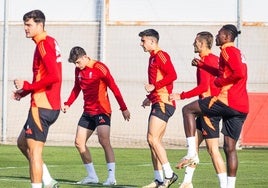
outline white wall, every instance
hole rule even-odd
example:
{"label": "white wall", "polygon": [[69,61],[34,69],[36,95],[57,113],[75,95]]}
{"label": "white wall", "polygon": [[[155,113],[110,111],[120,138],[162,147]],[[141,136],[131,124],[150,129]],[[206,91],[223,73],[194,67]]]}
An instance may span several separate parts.
{"label": "white wall", "polygon": [[[109,11],[109,21],[138,21],[163,22],[161,21],[170,22],[196,22],[200,23],[219,22],[235,22],[237,19],[237,4],[238,0],[227,0],[223,1],[207,0],[157,0],[109,0],[107,3]],[[9,5],[9,21],[21,21],[23,14],[33,9],[39,9],[43,10],[47,17],[47,21],[97,21],[99,13],[96,10],[101,0],[45,0],[6,0]],[[268,23],[268,17],[267,10],[268,0],[240,0],[242,9],[242,14],[241,18],[243,22],[261,22]],[[4,3],[5,0],[1,0],[0,7],[0,21],[3,21]]]}

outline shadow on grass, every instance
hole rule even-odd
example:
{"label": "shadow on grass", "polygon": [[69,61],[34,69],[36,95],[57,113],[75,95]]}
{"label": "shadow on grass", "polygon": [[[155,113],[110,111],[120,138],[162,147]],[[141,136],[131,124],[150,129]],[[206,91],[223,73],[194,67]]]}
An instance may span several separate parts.
{"label": "shadow on grass", "polygon": [[15,181],[30,181],[30,177],[28,176],[29,177],[25,176],[4,176],[0,175],[0,179],[5,179]]}
{"label": "shadow on grass", "polygon": [[80,187],[86,187],[84,186],[91,187],[105,187],[120,188],[134,188],[138,186],[132,185],[120,185],[106,186],[101,184],[103,183],[93,184],[87,184],[83,185],[81,184],[77,184],[76,181],[72,181],[64,179],[56,179],[59,183],[64,185],[64,184],[68,185],[72,185],[77,188]]}
{"label": "shadow on grass", "polygon": [[[84,187],[104,187],[121,188],[134,188],[138,186],[130,185],[119,185],[109,186],[105,186],[100,183],[96,184],[88,184],[84,185],[80,184],[77,184],[76,181],[72,181],[64,179],[56,179],[56,181],[58,181],[60,185],[71,185],[75,187],[75,188]],[[24,176],[0,176],[0,179],[5,180],[5,178],[8,182],[8,180],[17,181],[30,182],[30,177]]]}

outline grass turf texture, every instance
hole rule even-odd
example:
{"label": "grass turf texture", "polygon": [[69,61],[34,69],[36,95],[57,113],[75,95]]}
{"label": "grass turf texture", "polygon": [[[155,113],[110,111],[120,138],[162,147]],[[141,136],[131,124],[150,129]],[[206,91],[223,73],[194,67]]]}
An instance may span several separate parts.
{"label": "grass turf texture", "polygon": [[[100,184],[105,181],[107,177],[107,173],[103,150],[100,148],[91,148],[91,153],[93,157],[95,168],[101,183],[97,185],[84,186],[80,185],[75,185],[75,183],[86,176],[85,168],[82,164],[79,154],[74,147],[58,147],[46,146],[43,153],[44,159],[48,167],[53,178],[60,182],[60,187],[63,188],[105,187]],[[129,187],[141,187],[149,183],[153,180],[153,171],[151,163],[149,149],[144,149],[116,148],[114,150],[116,157],[116,172],[117,186],[113,186],[118,188]],[[255,188],[268,187],[268,159],[268,149],[244,149],[238,151],[239,162],[239,166],[237,178],[236,188]],[[16,146],[6,145],[0,145],[0,187],[7,188],[29,188],[30,186],[28,168],[28,164],[26,160],[19,151]],[[195,188],[213,188],[218,187],[218,180],[209,156],[208,155],[205,149],[201,149],[199,156],[201,162],[195,172],[193,183]],[[186,154],[186,150],[182,149],[180,150],[167,150],[170,163],[174,167],[179,159]],[[180,178],[172,187],[178,187],[178,183],[182,181],[184,174],[184,170],[178,170],[173,168]]]}

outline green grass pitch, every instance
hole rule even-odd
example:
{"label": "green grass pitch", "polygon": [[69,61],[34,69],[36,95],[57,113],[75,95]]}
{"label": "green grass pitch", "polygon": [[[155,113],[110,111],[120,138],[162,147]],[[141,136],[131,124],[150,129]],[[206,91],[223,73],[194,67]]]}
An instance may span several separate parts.
{"label": "green grass pitch", "polygon": [[[91,148],[91,151],[95,168],[101,183],[97,185],[84,186],[80,185],[75,185],[75,182],[80,180],[86,176],[86,172],[79,155],[75,147],[58,147],[46,146],[44,150],[43,156],[53,178],[60,182],[60,188],[104,187],[100,184],[105,181],[107,174],[103,150],[100,148]],[[141,187],[149,183],[153,180],[153,171],[151,163],[149,149],[114,148],[116,159],[116,172],[117,186],[113,186],[118,188],[129,187]],[[238,151],[239,165],[236,188],[264,188],[268,187],[268,149],[243,149]],[[28,163],[17,148],[16,146],[10,145],[0,145],[0,187],[7,188],[29,188],[30,186],[28,167]],[[199,156],[201,162],[195,172],[193,183],[195,188],[214,188],[218,187],[218,180],[210,159],[205,149],[201,149]],[[174,167],[179,159],[186,154],[186,149],[177,150],[173,149],[167,151],[170,163]],[[173,168],[175,172],[179,175],[179,180],[173,185],[170,187],[178,187],[178,183],[182,181],[184,174],[184,170],[178,170]]]}

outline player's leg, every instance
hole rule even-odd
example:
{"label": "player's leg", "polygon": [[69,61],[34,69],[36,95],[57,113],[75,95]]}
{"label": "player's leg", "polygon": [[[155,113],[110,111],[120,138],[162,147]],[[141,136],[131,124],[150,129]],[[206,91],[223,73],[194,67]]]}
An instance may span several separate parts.
{"label": "player's leg", "polygon": [[110,142],[110,126],[108,125],[101,125],[97,127],[98,136],[99,142],[103,148],[104,149],[105,157],[107,165],[108,177],[104,185],[116,185],[115,170],[115,157],[113,149]]}
{"label": "player's leg", "polygon": [[43,169],[42,164],[43,166],[42,153],[44,145],[44,142],[33,140],[35,139],[27,138],[26,140],[28,147],[28,154],[30,170],[31,183],[37,185],[37,183],[40,188],[42,187],[42,175]]}
{"label": "player's leg", "polygon": [[[168,120],[173,114],[175,110],[174,106],[162,103],[157,103],[152,105],[151,113],[150,113],[148,126],[147,137],[147,141],[151,150],[152,157],[152,161],[154,166],[155,181],[151,184],[149,186],[145,186],[145,187],[149,187],[153,184],[157,187],[165,186],[169,186],[176,181],[178,177],[177,176],[173,171],[168,160],[165,148],[164,147],[162,141],[162,139],[165,133]],[[164,180],[162,180],[162,169],[163,171],[165,176]]]}
{"label": "player's leg", "polygon": [[79,153],[84,164],[87,164],[92,162],[92,159],[91,154],[86,144],[88,139],[92,135],[93,131],[83,127],[79,125],[77,127],[75,139],[75,146],[77,149]]}
{"label": "player's leg", "polygon": [[168,187],[175,182],[178,178],[178,177],[173,171],[168,160],[166,151],[163,145],[162,140],[163,137],[165,133],[168,120],[174,113],[175,109],[175,107],[171,105],[162,103],[157,103],[152,106],[152,110],[150,114],[148,130],[147,137],[148,142],[152,151],[155,153],[157,160],[161,163],[163,171],[165,176],[163,184],[158,187]]}
{"label": "player's leg", "polygon": [[227,173],[228,177],[227,181],[228,187],[232,188],[235,187],[236,177],[238,166],[238,160],[236,148],[237,140],[239,139],[243,124],[247,116],[247,114],[242,113],[232,109],[228,107],[226,107],[226,113],[224,118],[223,121],[222,133],[224,134],[224,152],[226,157],[227,169]]}
{"label": "player's leg", "polygon": [[[195,170],[197,166],[197,164],[189,164],[191,165],[187,166],[186,165],[184,178],[182,182],[179,188],[192,188],[193,186],[192,181]],[[196,147],[197,152],[199,151],[199,147],[203,140],[202,129],[201,120],[199,116],[197,119],[196,117],[196,136],[195,134],[196,139],[196,143],[197,149]]]}
{"label": "player's leg", "polygon": [[97,183],[99,182],[93,163],[90,151],[86,144],[88,139],[92,135],[93,131],[82,126],[78,125],[77,127],[75,141],[75,146],[77,149],[79,153],[84,165],[87,172],[87,177],[76,183],[81,184]]}
{"label": "player's leg", "polygon": [[238,160],[236,148],[236,140],[235,140],[228,136],[224,136],[224,150],[226,158],[227,167],[228,181],[228,188],[231,187],[229,188],[235,187],[236,177],[236,175],[238,167]]}
{"label": "player's leg", "polygon": [[[156,118],[155,116],[153,117],[150,115],[149,117],[147,133],[147,141],[150,148],[151,154],[151,158],[153,166],[154,172],[154,181],[151,183],[145,186],[142,187],[145,188],[154,188],[159,186],[159,185],[163,184],[164,178],[163,170],[162,165],[157,155],[157,153],[154,148],[154,147],[159,140],[160,139],[162,139],[164,133],[161,130],[161,133],[156,131],[159,129],[157,127],[161,125],[154,125],[154,119]],[[165,124],[164,126],[166,126]],[[158,141],[156,141],[157,139]]]}
{"label": "player's leg", "polygon": [[[17,145],[20,150],[27,159],[28,160],[27,144],[26,141],[25,134],[25,130],[23,129],[20,134],[17,140]],[[47,185],[53,183],[53,184],[57,184],[57,183],[51,176],[47,167],[45,163],[43,163],[43,168],[42,183],[43,181],[44,185]]]}
{"label": "player's leg", "polygon": [[[97,126],[97,130],[99,142],[104,150],[107,168],[108,175],[107,180],[102,184],[105,185],[116,185],[115,168],[115,157],[113,149],[111,145],[110,138],[110,116],[103,114],[98,116],[97,115],[96,122]],[[102,121],[99,120],[101,119]]]}
{"label": "player's leg", "polygon": [[206,139],[207,150],[211,157],[213,164],[214,167],[218,177],[220,185],[220,188],[226,188],[227,184],[227,178],[226,167],[223,159],[221,154],[219,150],[219,142],[218,138],[213,138],[209,139]]}
{"label": "player's leg", "polygon": [[[24,128],[23,128],[17,140],[17,145],[20,150],[27,159],[28,161],[28,151],[27,153],[28,148],[25,136],[25,132]],[[43,163],[43,170],[42,181],[44,185],[55,184],[55,185],[58,184],[51,176],[47,167],[45,163]]]}
{"label": "player's leg", "polygon": [[202,113],[201,112],[198,101],[194,101],[194,102],[188,104],[184,106],[182,110],[183,116],[184,129],[186,137],[186,140],[188,148],[187,155],[183,157],[180,161],[177,166],[178,168],[182,168],[195,163],[195,164],[199,163],[199,160],[197,150],[196,140],[195,136],[196,130],[196,116],[197,116]]}
{"label": "player's leg", "polygon": [[21,131],[19,136],[17,140],[17,146],[20,150],[22,153],[27,159],[28,161],[28,151],[27,153],[28,148],[25,136],[25,132],[24,127]]}
{"label": "player's leg", "polygon": [[[27,150],[27,154],[30,166],[30,170],[31,180],[35,184],[31,186],[38,187],[42,186],[42,181],[45,187],[52,185],[54,187],[58,187],[58,182],[52,179],[49,173],[47,168],[45,169],[43,168],[47,166],[43,163],[42,154],[43,148],[47,138],[49,128],[57,119],[59,115],[60,110],[54,110],[32,107],[31,108],[28,115],[27,121],[24,126],[24,131],[22,131],[18,140],[20,144],[21,150],[25,144],[26,139]],[[23,135],[25,137],[23,140]]]}

